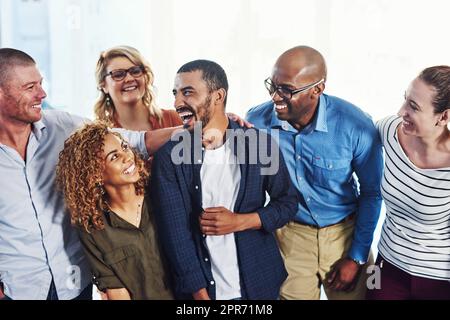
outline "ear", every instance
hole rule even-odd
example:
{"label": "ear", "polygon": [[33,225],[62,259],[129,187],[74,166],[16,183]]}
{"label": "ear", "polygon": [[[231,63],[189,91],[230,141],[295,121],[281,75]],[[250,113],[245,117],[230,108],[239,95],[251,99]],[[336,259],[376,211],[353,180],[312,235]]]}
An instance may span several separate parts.
{"label": "ear", "polygon": [[217,104],[224,104],[227,93],[224,88],[217,89],[214,97],[214,103]]}
{"label": "ear", "polygon": [[443,111],[439,117],[438,122],[437,120],[436,126],[447,126],[448,122],[449,124],[450,111],[449,111],[450,109],[445,109],[447,110]]}
{"label": "ear", "polygon": [[312,91],[314,95],[319,96],[324,92],[325,86],[325,82],[323,82],[315,86],[313,90]]}

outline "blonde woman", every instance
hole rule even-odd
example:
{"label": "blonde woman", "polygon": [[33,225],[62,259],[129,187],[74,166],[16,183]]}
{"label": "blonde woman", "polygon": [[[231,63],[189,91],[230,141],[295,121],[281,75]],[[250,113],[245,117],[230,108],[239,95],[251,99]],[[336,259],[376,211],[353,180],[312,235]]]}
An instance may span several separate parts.
{"label": "blonde woman", "polygon": [[92,270],[93,282],[110,299],[172,299],[172,295],[159,245],[157,231],[154,225],[153,216],[145,191],[148,175],[144,162],[120,135],[111,131],[105,123],[98,122],[89,124],[75,132],[65,143],[64,148],[60,154],[57,169],[57,183],[64,193],[66,204],[71,214],[71,223],[79,229],[80,238]]}
{"label": "blonde woman", "polygon": [[182,121],[175,110],[166,110],[158,108],[155,103],[155,95],[153,89],[154,76],[151,68],[149,64],[136,48],[126,46],[117,46],[102,52],[97,63],[96,74],[97,87],[100,91],[100,95],[94,107],[96,118],[107,122],[110,126],[115,127],[138,131],[144,131],[177,126],[181,125]]}

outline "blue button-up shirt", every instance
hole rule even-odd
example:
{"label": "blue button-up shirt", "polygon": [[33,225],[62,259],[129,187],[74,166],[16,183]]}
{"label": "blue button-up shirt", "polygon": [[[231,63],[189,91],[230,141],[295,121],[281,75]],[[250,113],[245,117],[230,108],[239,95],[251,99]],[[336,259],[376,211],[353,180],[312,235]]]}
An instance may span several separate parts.
{"label": "blue button-up shirt", "polygon": [[[46,299],[52,278],[53,277],[59,299],[72,299],[79,295],[91,280],[90,272],[75,229],[70,226],[70,214],[64,210],[63,195],[55,189],[55,171],[59,153],[63,148],[64,142],[75,129],[88,120],[59,111],[45,111],[41,120],[33,124],[26,151],[26,163],[16,150],[0,143],[0,281],[4,286],[5,295],[13,299]],[[124,137],[146,154],[144,133],[130,133]]]}
{"label": "blue button-up shirt", "polygon": [[381,143],[372,119],[357,107],[339,98],[323,94],[320,98],[318,109],[311,123],[301,131],[297,130],[286,121],[278,120],[272,100],[249,110],[246,118],[258,128],[268,128],[272,131],[278,129],[274,137],[277,138],[288,168],[291,179],[301,196],[295,220],[307,224],[322,227],[337,223],[353,212],[357,212],[356,227],[352,244],[348,254],[351,258],[362,261],[367,260],[381,207],[381,199],[380,186],[383,164]]}

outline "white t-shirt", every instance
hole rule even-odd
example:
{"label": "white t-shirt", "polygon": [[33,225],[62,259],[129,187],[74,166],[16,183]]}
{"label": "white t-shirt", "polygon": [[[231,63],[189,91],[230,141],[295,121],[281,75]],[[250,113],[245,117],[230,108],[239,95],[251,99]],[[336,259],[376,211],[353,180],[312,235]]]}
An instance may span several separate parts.
{"label": "white t-shirt", "polygon": [[[228,144],[226,143],[222,146],[214,150],[205,150],[204,161],[201,170],[201,176],[203,208],[216,207],[224,207],[233,212],[239,189],[239,185],[241,177],[240,168],[236,158]],[[221,300],[227,300],[241,297],[241,292],[237,251],[234,233],[221,236],[210,236],[206,237],[206,242],[210,255],[213,276],[216,284],[216,299]]]}

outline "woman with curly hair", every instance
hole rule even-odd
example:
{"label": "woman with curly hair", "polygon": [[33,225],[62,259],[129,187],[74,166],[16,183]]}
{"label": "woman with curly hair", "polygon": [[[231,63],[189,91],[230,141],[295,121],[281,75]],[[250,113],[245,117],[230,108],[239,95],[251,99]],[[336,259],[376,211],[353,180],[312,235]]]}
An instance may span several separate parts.
{"label": "woman with curly hair", "polygon": [[71,214],[71,223],[79,229],[80,238],[93,271],[93,281],[101,291],[105,292],[108,299],[173,299],[165,272],[164,260],[161,254],[153,216],[145,190],[148,178],[148,173],[142,159],[122,138],[120,134],[110,131],[106,123],[98,122],[89,124],[75,132],[65,143],[63,151],[61,151],[57,168],[57,184],[63,190],[67,206]]}

